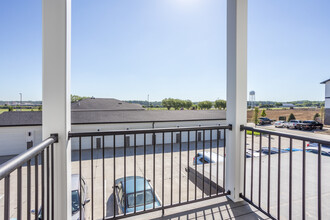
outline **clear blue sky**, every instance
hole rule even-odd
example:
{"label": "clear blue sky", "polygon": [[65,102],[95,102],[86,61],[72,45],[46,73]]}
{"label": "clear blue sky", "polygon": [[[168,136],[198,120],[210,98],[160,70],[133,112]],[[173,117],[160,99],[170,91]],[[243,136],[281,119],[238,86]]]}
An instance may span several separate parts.
{"label": "clear blue sky", "polygon": [[[226,0],[72,0],[72,94],[100,97],[110,97],[126,100],[132,99],[145,100],[150,93],[150,100],[161,100],[167,97],[189,99],[194,101],[224,99],[226,94]],[[248,12],[248,90],[256,90],[256,100],[290,101],[306,99],[311,100],[324,100],[324,86],[319,84],[323,80],[330,78],[330,0],[250,0]],[[41,100],[42,59],[41,0],[0,0],[0,100],[18,100],[21,91],[25,100]]]}

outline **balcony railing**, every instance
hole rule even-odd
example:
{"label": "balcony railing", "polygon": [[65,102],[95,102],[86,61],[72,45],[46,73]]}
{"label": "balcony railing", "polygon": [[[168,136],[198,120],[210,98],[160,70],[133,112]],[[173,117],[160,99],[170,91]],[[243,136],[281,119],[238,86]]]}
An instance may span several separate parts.
{"label": "balcony railing", "polygon": [[[164,215],[165,209],[231,194],[225,185],[226,180],[226,148],[226,133],[232,126],[200,127],[132,130],[69,133],[73,148],[71,165],[73,174],[77,174],[83,180],[78,182],[78,200],[72,202],[81,220],[88,216],[92,219],[110,219],[127,217],[160,210]],[[330,141],[247,127],[242,127],[245,139],[244,152],[248,152],[243,161],[244,184],[240,197],[272,219],[305,219],[311,217],[319,219],[329,219],[329,214],[326,210],[330,202],[330,191],[328,186],[330,169],[330,157],[323,155],[322,150],[325,145],[330,147]],[[0,218],[9,219],[13,217],[20,219],[29,219],[33,218],[54,219],[54,144],[57,140],[57,136],[53,136],[0,166],[0,182],[4,183],[4,195],[3,204],[0,204]],[[31,209],[35,209],[36,215],[31,215]],[[84,206],[89,200],[91,205]]]}
{"label": "balcony railing", "polygon": [[[31,208],[34,201],[34,207],[36,212],[35,219],[38,219],[39,207],[41,207],[41,213],[47,213],[47,219],[50,219],[50,216],[54,216],[54,203],[52,202],[54,197],[54,184],[53,186],[54,178],[54,143],[56,143],[58,139],[57,135],[53,135],[38,145],[33,147],[21,154],[8,161],[0,166],[0,182],[4,181],[4,192],[3,219],[7,220],[11,219],[11,210],[16,209],[16,213],[17,219],[31,219]],[[10,207],[11,201],[11,195],[16,194],[17,195],[15,207]],[[16,176],[16,181],[17,188],[13,189],[13,183],[15,180],[10,176]],[[27,195],[24,202],[27,206],[23,208],[23,196]],[[33,186],[32,183],[32,177],[34,177]],[[26,180],[22,177],[26,176]],[[26,188],[26,192],[22,191]],[[32,168],[34,165],[34,172]]]}
{"label": "balcony railing", "polygon": [[[232,126],[212,126],[206,127],[174,128],[94,132],[69,133],[73,145],[78,145],[78,151],[73,155],[72,169],[84,177],[90,187],[91,201],[91,219],[109,219],[126,217],[153,211],[164,210],[168,208],[226,195],[230,192],[224,191],[225,175],[225,168],[226,130]],[[102,212],[94,212],[98,209]]]}
{"label": "balcony railing", "polygon": [[246,201],[254,206],[272,219],[305,219],[309,217],[320,219],[330,219],[329,212],[324,210],[330,205],[329,187],[326,187],[329,181],[330,163],[330,157],[323,150],[323,146],[330,146],[330,141],[265,130],[248,127],[244,127],[245,135],[245,141],[244,150],[248,152],[249,158],[245,157],[244,162],[244,188],[241,197]]}

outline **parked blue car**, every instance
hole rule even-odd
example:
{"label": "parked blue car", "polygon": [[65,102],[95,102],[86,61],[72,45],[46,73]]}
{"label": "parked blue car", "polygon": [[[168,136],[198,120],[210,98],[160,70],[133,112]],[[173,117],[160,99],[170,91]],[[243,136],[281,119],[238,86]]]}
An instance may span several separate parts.
{"label": "parked blue car", "polygon": [[[270,150],[270,154],[275,154],[279,153],[279,149],[277,148],[271,147]],[[262,153],[267,154],[269,153],[269,148],[267,147],[262,147],[261,149]],[[285,153],[289,151],[282,149],[281,148],[281,153]]]}
{"label": "parked blue car", "polygon": [[[140,176],[136,176],[136,206],[134,199],[134,176],[127,176],[125,182],[124,178],[120,178],[115,181],[115,197],[118,209],[118,214],[125,213],[125,209],[127,214],[134,212],[134,207],[136,207],[136,211],[140,211],[144,210],[144,204],[146,207],[146,209],[152,209],[154,203],[155,208],[162,206],[158,197],[155,192],[155,199],[153,196],[154,192],[149,181]],[[144,203],[144,183],[145,185],[145,201]],[[125,190],[125,184],[126,186],[126,193]]]}

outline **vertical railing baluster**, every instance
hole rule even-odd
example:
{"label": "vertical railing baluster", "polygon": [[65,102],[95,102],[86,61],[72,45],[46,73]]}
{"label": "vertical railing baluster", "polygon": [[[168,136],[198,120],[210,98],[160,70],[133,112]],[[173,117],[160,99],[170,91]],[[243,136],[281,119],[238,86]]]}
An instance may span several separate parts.
{"label": "vertical railing baluster", "polygon": [[51,162],[52,160],[51,165],[51,179],[52,197],[51,195],[52,200],[51,211],[52,209],[51,214],[52,218],[50,219],[54,220],[54,212],[55,214],[54,209],[54,166],[55,168],[54,163],[55,165],[54,156],[54,144],[52,144],[51,147]]}
{"label": "vertical railing baluster", "polygon": [[146,209],[146,133],[144,133],[144,212]]}
{"label": "vertical railing baluster", "polygon": [[279,220],[280,218],[280,194],[281,190],[280,186],[281,180],[281,136],[278,136],[278,149],[279,147],[278,160],[278,187],[277,191],[278,190],[277,207],[277,219]]}
{"label": "vertical railing baluster", "polygon": [[204,200],[204,193],[205,177],[205,169],[204,171],[205,167],[205,131],[203,128],[203,147],[202,145],[203,149],[203,161],[202,168],[202,172],[203,178],[202,176],[203,181],[202,188],[202,197]]}
{"label": "vertical railing baluster", "polygon": [[38,195],[39,197],[38,190],[39,185],[38,182],[38,172],[39,174],[38,169],[38,156],[39,155],[35,156],[35,220],[38,220],[38,209],[39,211],[38,202]]}
{"label": "vertical railing baluster", "polygon": [[153,135],[153,182],[154,186],[153,193],[153,210],[155,207],[155,197],[156,185],[155,172],[156,174],[155,169],[155,160],[156,144],[156,136],[154,132]]}
{"label": "vertical railing baluster", "polygon": [[[262,162],[261,164],[262,160],[262,134],[260,131],[260,136],[259,151],[259,182],[258,197],[258,205],[260,209],[261,206],[261,180]],[[253,153],[254,155],[254,152]]]}
{"label": "vertical railing baluster", "polygon": [[219,184],[218,186],[219,182],[218,180],[219,178],[219,139],[220,139],[219,135],[220,137],[219,133],[219,129],[216,130],[217,134],[217,139],[216,141],[217,145],[216,143],[217,147],[217,159],[216,166],[217,164],[216,169],[216,193],[218,196],[219,192]]}
{"label": "vertical railing baluster", "polygon": [[44,160],[44,156],[45,152],[44,149],[41,153],[41,211],[42,215],[45,215],[45,180],[44,171],[45,173],[44,165],[45,161]]}
{"label": "vertical railing baluster", "polygon": [[[79,178],[83,177],[82,176],[82,168],[81,164],[82,160],[82,151],[81,147],[82,149],[81,142],[81,135],[79,138]],[[81,200],[84,198],[80,198],[79,208],[79,210],[83,210],[82,209],[82,203],[85,202]],[[82,192],[82,185],[80,180],[79,183],[80,192]],[[79,214],[80,215],[80,219],[84,219],[82,217],[82,212],[80,211]]]}
{"label": "vertical railing baluster", "polygon": [[136,143],[136,134],[134,134],[134,213],[136,213],[136,146],[137,148]]}
{"label": "vertical railing baluster", "polygon": [[22,167],[20,167],[22,166],[18,167],[17,172],[17,219],[20,220],[22,219]]}
{"label": "vertical railing baluster", "polygon": [[321,179],[322,181],[321,176],[321,155],[322,151],[321,146],[318,142],[318,219],[321,220],[322,218],[321,208],[322,208],[321,197],[322,193],[321,195]]}
{"label": "vertical railing baluster", "polygon": [[[251,162],[251,187],[250,191],[251,195],[251,201],[253,204],[253,183],[254,177],[253,179],[254,163],[254,131],[252,131],[252,141],[251,145],[252,147]],[[246,155],[246,152],[245,153]]]}
{"label": "vertical railing baluster", "polygon": [[195,134],[195,158],[194,156],[195,160],[194,163],[195,161],[194,167],[195,165],[195,173],[194,171],[195,175],[195,201],[197,198],[197,158],[198,160],[197,155],[198,139],[198,132],[196,129]]}
{"label": "vertical railing baluster", "polygon": [[182,133],[180,130],[179,134],[180,136],[179,151],[179,174],[178,172],[179,176],[179,203],[181,203],[181,161],[182,157],[181,159],[182,151],[182,140],[181,142],[182,137]]}
{"label": "vertical railing baluster", "polygon": [[50,220],[50,202],[51,204],[50,197],[50,179],[49,181],[50,177],[50,163],[49,150],[50,146],[48,146],[46,152],[47,163],[46,167],[47,171],[47,191],[46,195],[47,201],[47,217],[46,219]]}
{"label": "vertical railing baluster", "polygon": [[270,210],[270,173],[271,159],[270,155],[271,157],[271,136],[269,133],[268,148],[268,177],[267,194],[267,211],[269,214]]}
{"label": "vertical railing baluster", "polygon": [[94,137],[92,135],[91,137],[91,192],[92,196],[91,203],[91,219],[93,220],[94,218],[94,168],[93,170],[94,166],[94,154],[93,156],[94,150],[93,141]]}
{"label": "vertical railing baluster", "polygon": [[[27,210],[26,216],[27,214],[27,219],[30,220],[31,218],[31,213],[30,215],[31,209],[31,161],[30,159],[27,163],[27,208],[26,212]],[[53,220],[53,218],[51,219]]]}
{"label": "vertical railing baluster", "polygon": [[247,130],[245,130],[244,133],[244,172],[243,179],[244,177],[243,182],[243,193],[245,197],[246,195],[246,168],[247,170],[246,165],[246,153],[247,137]]}
{"label": "vertical railing baluster", "polygon": [[187,138],[188,143],[187,144],[188,151],[187,152],[187,202],[189,202],[189,172],[190,174],[189,169],[189,165],[190,149],[190,131],[188,131],[187,134],[188,135]]}
{"label": "vertical railing baluster", "polygon": [[116,191],[115,193],[116,187],[116,135],[113,135],[113,194],[114,202],[113,208],[114,216],[113,216],[115,219],[116,215]]}
{"label": "vertical railing baluster", "polygon": [[170,196],[171,201],[171,205],[173,205],[173,132],[171,132],[171,198]]}
{"label": "vertical railing baluster", "polygon": [[162,136],[162,216],[164,216],[164,200],[165,202],[164,198],[165,194],[164,193],[164,170],[165,172],[164,167],[164,161],[165,145],[165,134],[163,131]]}
{"label": "vertical railing baluster", "polygon": [[103,186],[102,189],[103,187],[102,193],[103,191],[102,202],[102,219],[106,218],[105,217],[105,137],[103,134],[102,139],[102,164],[103,168],[102,169],[102,182]]}
{"label": "vertical railing baluster", "polygon": [[[124,199],[124,207],[128,206],[127,205],[127,201],[126,196],[127,196],[126,189],[126,184],[127,186],[126,181],[126,147],[127,145],[126,134],[124,134],[124,190],[123,195],[125,196]],[[124,208],[124,215],[126,215],[126,208]]]}
{"label": "vertical railing baluster", "polygon": [[303,168],[302,178],[302,219],[305,220],[306,216],[305,210],[306,206],[306,194],[305,196],[306,190],[306,143],[307,142],[303,141],[303,159],[302,163]]}
{"label": "vertical railing baluster", "polygon": [[4,201],[4,218],[5,220],[9,220],[10,218],[10,174],[9,174],[5,177],[4,186],[4,192],[5,196]]}
{"label": "vertical railing baluster", "polygon": [[211,190],[213,189],[211,189],[212,183],[211,185],[212,181],[212,166],[213,162],[212,157],[213,152],[212,141],[212,128],[210,131],[210,165],[209,172],[210,170],[209,179],[209,196],[210,198],[212,194]]}
{"label": "vertical railing baluster", "polygon": [[291,220],[292,218],[292,138],[290,138],[290,150],[289,154],[290,152],[289,163],[289,219]]}
{"label": "vertical railing baluster", "polygon": [[226,189],[225,191],[226,185],[225,186],[226,180],[226,171],[225,173],[226,167],[226,129],[223,129],[224,133],[224,147],[223,152],[224,150],[223,166],[223,191],[225,194]]}

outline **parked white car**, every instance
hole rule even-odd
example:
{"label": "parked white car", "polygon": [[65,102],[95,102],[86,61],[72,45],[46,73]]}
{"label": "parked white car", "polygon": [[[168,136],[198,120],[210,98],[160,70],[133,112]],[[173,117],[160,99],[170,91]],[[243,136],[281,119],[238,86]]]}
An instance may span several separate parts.
{"label": "parked white car", "polygon": [[287,126],[287,123],[284,121],[277,121],[274,123],[275,127],[279,128],[283,128]]}

